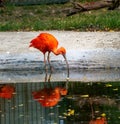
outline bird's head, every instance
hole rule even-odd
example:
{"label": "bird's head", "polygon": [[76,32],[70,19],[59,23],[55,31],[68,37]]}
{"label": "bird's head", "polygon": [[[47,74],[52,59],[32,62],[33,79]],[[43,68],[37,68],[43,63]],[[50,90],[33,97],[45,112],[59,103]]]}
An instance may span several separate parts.
{"label": "bird's head", "polygon": [[66,88],[60,88],[60,94],[65,96],[66,94],[67,96],[68,90]]}
{"label": "bird's head", "polygon": [[66,49],[63,47],[59,47],[61,48],[57,49],[56,54],[57,55],[61,54],[64,55],[66,54]]}
{"label": "bird's head", "polygon": [[68,75],[67,73],[67,78],[69,78],[69,66],[66,56],[66,49],[64,47],[60,47],[59,50],[58,48],[56,53],[58,53],[55,55],[59,55],[59,54],[63,55],[64,58],[66,62],[67,67],[67,71]]}

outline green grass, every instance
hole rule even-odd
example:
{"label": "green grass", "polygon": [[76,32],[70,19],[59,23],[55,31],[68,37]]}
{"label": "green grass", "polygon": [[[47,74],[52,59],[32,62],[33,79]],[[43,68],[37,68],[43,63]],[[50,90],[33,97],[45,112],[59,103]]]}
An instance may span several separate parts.
{"label": "green grass", "polygon": [[68,3],[66,4],[43,5],[25,6],[11,6],[9,5],[4,8],[0,8],[0,31],[31,31],[36,30],[34,31],[41,30],[68,30],[87,31],[108,31],[112,30],[116,31],[120,31],[120,10],[108,11],[110,10],[104,9],[94,11],[86,12],[77,14],[72,16],[66,17],[66,15],[62,10],[69,7],[73,7]]}

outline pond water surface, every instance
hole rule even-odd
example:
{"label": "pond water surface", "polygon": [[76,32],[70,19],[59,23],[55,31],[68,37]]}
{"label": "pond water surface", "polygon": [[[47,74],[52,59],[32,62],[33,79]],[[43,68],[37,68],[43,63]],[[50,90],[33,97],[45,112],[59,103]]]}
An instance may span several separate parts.
{"label": "pond water surface", "polygon": [[[3,124],[90,124],[90,120],[94,120],[99,119],[102,117],[106,118],[107,121],[106,124],[119,124],[120,120],[120,82],[85,82],[87,83],[81,82],[68,82],[66,87],[66,82],[31,82],[27,83],[18,82],[20,83],[16,83],[2,84],[0,86],[0,123]],[[50,107],[46,107],[42,105],[41,104],[38,100],[33,98],[33,92],[39,91],[45,87],[54,89],[57,87],[67,88],[67,94],[63,95],[61,95],[56,105]],[[14,88],[14,90],[9,98],[6,98],[1,95],[2,89],[2,88],[6,86],[10,86]],[[104,123],[99,123],[102,124]]]}
{"label": "pond water surface", "polygon": [[53,71],[51,81],[45,81],[45,73],[43,59],[43,54],[41,57],[39,53],[28,53],[24,54],[12,53],[8,52],[0,54],[0,124],[99,124],[116,124],[120,124],[120,51],[112,49],[97,49],[93,50],[78,50],[76,55],[76,51],[68,51],[68,55],[70,68],[70,77],[69,82],[65,80],[67,74],[65,61],[59,57],[51,58],[51,64],[53,67]]}

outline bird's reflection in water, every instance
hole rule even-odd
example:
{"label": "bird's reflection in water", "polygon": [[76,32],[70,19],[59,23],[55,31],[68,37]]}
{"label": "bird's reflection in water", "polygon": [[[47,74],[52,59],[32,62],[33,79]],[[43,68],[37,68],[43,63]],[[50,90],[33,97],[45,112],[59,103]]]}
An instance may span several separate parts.
{"label": "bird's reflection in water", "polygon": [[13,97],[15,90],[14,86],[7,84],[3,84],[5,85],[0,86],[0,98],[9,99],[11,99]]}
{"label": "bird's reflection in water", "polygon": [[[59,102],[62,96],[68,95],[67,94],[68,90],[66,89],[68,88],[64,87],[57,86],[53,88],[50,81],[52,73],[52,70],[48,77],[47,72],[47,70],[45,76],[45,81],[44,88],[37,91],[32,92],[32,93],[34,100],[38,101],[43,107],[51,107],[56,106]],[[49,86],[46,85],[47,82],[51,85]]]}

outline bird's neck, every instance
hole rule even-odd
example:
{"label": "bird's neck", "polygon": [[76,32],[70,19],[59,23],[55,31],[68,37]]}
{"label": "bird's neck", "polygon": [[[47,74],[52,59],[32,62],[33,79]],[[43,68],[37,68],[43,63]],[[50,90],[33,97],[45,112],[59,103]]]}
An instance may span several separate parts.
{"label": "bird's neck", "polygon": [[60,51],[60,47],[59,49],[54,49],[53,52],[55,55],[59,55],[61,50]]}

